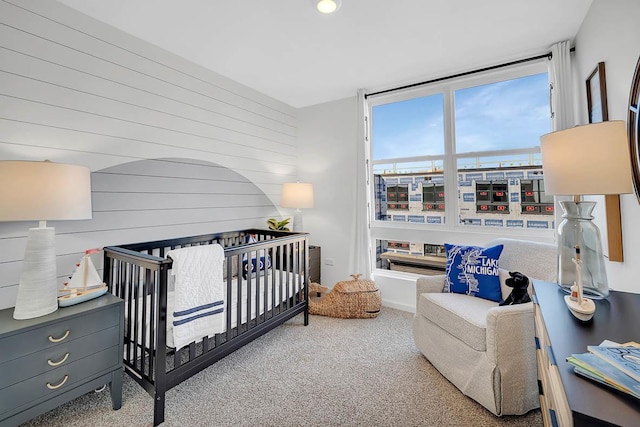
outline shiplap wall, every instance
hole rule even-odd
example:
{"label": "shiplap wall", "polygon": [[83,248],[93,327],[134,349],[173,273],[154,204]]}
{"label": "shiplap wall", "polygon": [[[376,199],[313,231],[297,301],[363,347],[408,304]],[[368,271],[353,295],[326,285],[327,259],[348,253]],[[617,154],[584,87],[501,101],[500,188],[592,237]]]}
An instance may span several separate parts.
{"label": "shiplap wall", "polygon": [[[93,220],[48,223],[55,227],[58,276],[61,283],[72,270],[85,249],[121,243],[264,226],[266,218],[277,215],[281,184],[297,178],[296,113],[295,109],[77,12],[57,2],[46,0],[0,0],[0,160],[45,160],[83,165],[92,169]],[[14,306],[28,227],[36,223],[0,223],[0,309]]]}

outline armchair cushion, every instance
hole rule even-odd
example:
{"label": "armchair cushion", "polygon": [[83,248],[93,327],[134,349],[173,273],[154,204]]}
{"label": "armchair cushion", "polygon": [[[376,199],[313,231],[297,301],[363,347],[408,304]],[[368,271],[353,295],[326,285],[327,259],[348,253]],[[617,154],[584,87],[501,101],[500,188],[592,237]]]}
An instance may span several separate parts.
{"label": "armchair cushion", "polygon": [[445,243],[447,257],[446,266],[445,291],[474,296],[496,302],[500,301],[502,297],[498,266],[498,260],[503,249],[503,245],[497,245],[486,248],[475,246],[458,246]]}
{"label": "armchair cushion", "polygon": [[[465,295],[450,293],[441,293],[443,276],[423,276],[418,281],[417,312],[435,324],[444,329],[464,343],[477,351],[486,351],[487,333],[487,318],[492,311],[494,317],[506,310],[491,310],[498,307],[497,303],[485,299],[475,298]],[[499,276],[502,296],[503,300],[510,294],[511,290],[504,282],[510,277],[508,271],[499,268]],[[425,286],[428,280],[434,283],[430,288]]]}
{"label": "armchair cushion", "polygon": [[466,295],[450,293],[426,293],[419,296],[417,312],[467,345],[478,351],[486,351],[486,331],[487,313],[492,308],[497,307],[497,303],[485,299],[475,298]]}

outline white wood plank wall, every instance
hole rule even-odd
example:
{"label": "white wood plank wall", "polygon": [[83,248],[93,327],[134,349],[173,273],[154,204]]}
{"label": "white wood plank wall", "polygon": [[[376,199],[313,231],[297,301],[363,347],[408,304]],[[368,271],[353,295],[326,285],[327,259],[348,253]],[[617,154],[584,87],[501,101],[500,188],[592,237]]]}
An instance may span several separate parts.
{"label": "white wood plank wall", "polygon": [[[60,284],[69,275],[85,249],[115,244],[264,226],[266,218],[277,215],[281,183],[295,181],[297,176],[296,109],[284,104],[84,15],[57,2],[46,0],[0,0],[0,160],[43,160],[84,165],[92,170],[93,220],[48,223],[56,229],[57,266]],[[0,309],[14,306],[28,228],[38,224],[26,222],[0,223]]]}

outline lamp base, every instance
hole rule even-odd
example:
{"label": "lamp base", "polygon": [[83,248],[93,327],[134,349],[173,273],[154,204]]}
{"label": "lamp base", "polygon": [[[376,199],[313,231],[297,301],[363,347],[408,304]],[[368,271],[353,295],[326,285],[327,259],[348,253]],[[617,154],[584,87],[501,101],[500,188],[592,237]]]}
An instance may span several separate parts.
{"label": "lamp base", "polygon": [[593,299],[601,299],[609,297],[609,290],[599,229],[592,221],[593,217],[591,213],[595,206],[595,202],[587,201],[561,201],[560,204],[563,210],[563,220],[558,227],[558,283],[564,292],[570,294],[572,285],[576,282],[576,268],[572,260],[575,255],[575,247],[579,244],[582,261],[581,277],[584,296]]}
{"label": "lamp base", "polygon": [[298,209],[294,212],[293,223],[293,231],[296,232],[303,232],[303,217],[302,213],[303,212]]}
{"label": "lamp base", "polygon": [[40,317],[58,310],[55,244],[55,230],[52,226],[43,228],[33,228],[29,229],[21,275],[19,283],[18,293],[13,315],[14,319],[21,320]]}

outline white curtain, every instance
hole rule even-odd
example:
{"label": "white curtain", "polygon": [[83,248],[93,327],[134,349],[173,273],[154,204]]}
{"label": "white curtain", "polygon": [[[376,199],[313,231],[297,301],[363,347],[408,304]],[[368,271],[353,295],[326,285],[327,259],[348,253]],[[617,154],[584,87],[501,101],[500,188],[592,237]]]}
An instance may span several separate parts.
{"label": "white curtain", "polygon": [[356,202],[354,232],[354,237],[352,240],[351,258],[349,263],[350,271],[356,274],[362,274],[363,278],[372,279],[372,274],[370,233],[369,196],[369,168],[368,111],[364,94],[364,90],[360,89],[357,95],[357,118],[358,122],[356,148],[357,146],[356,187]]}
{"label": "white curtain", "polygon": [[[567,129],[575,126],[575,120],[573,98],[573,82],[571,64],[570,41],[562,41],[551,46],[551,51],[552,57],[549,63],[549,69],[551,97],[552,131],[557,131]],[[570,196],[555,196],[555,222],[556,226],[562,222],[563,210],[558,203],[563,200],[570,200]]]}
{"label": "white curtain", "polygon": [[573,127],[575,126],[575,122],[573,98],[573,90],[570,47],[570,41],[562,41],[551,46],[552,57],[549,64],[549,72],[551,89],[552,130],[557,131]]}

